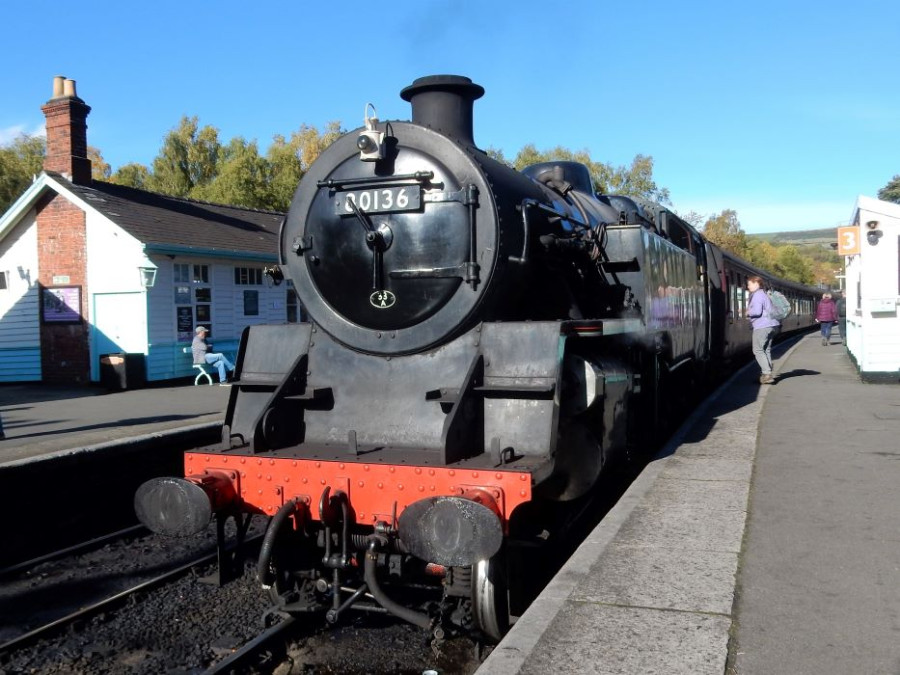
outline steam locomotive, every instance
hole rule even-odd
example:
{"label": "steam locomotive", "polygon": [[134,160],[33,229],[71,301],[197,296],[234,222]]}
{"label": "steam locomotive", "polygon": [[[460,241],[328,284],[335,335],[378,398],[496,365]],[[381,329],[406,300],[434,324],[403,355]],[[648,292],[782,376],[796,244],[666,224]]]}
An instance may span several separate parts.
{"label": "steam locomotive", "polygon": [[388,612],[425,628],[463,627],[499,640],[517,609],[515,561],[539,544],[551,545],[596,494],[598,480],[607,468],[650,447],[652,430],[666,427],[686,393],[750,350],[744,282],[756,273],[791,299],[795,309],[785,330],[810,326],[815,290],[780,281],[719,249],[668,209],[642,199],[596,194],[588,168],[575,162],[549,162],[516,171],[475,147],[472,106],[485,90],[463,76],[432,76],[418,79],[399,94],[412,106],[412,121],[379,121],[367,105],[364,126],[341,137],[321,154],[300,183],[280,231],[279,265],[268,273],[293,284],[309,320],[298,324],[253,326],[244,330],[220,444],[185,453],[185,478],[156,478],[142,485],[134,498],[139,519],[155,532],[184,536],[197,533],[217,515],[221,551],[228,547],[221,522],[235,518],[239,542],[252,513],[270,517],[259,560],[258,577],[282,611],[323,613],[333,623],[350,609]]}

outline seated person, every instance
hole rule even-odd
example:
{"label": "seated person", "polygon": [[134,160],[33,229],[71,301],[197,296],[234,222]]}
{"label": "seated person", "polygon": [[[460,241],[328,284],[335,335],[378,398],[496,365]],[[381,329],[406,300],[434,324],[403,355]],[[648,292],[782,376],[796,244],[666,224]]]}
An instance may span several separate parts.
{"label": "seated person", "polygon": [[206,343],[206,336],[208,329],[203,326],[197,326],[195,330],[195,336],[192,343],[193,364],[207,364],[216,367],[219,375],[219,381],[220,385],[227,386],[227,371],[234,371],[234,365],[221,353],[213,353],[211,350],[213,346]]}

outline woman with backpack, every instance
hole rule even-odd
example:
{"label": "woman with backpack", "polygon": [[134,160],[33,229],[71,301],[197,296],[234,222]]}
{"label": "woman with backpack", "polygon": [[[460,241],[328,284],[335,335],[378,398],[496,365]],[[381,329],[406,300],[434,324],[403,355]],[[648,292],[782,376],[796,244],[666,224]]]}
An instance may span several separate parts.
{"label": "woman with backpack", "polygon": [[772,374],[771,345],[774,338],[777,334],[780,324],[778,320],[773,318],[774,310],[771,299],[762,288],[762,279],[758,276],[752,276],[747,279],[747,287],[751,294],[747,312],[753,329],[752,338],[752,351],[761,369],[760,384],[773,384],[775,380]]}
{"label": "woman with backpack", "polygon": [[831,293],[824,293],[817,306],[815,318],[816,322],[820,324],[822,339],[822,345],[827,347],[830,343],[830,338],[833,326],[839,319],[837,307],[832,298]]}

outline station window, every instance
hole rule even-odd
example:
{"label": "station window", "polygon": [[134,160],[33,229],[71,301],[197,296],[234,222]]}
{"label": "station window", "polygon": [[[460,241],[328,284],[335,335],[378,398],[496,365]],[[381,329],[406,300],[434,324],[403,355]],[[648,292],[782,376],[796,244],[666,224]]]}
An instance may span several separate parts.
{"label": "station window", "polygon": [[4,271],[0,273],[0,290],[4,290],[8,289],[8,272]]}
{"label": "station window", "polygon": [[190,283],[190,265],[175,263],[173,266],[173,279],[175,283]]}
{"label": "station window", "polygon": [[193,336],[194,327],[202,324],[211,330],[211,319],[212,291],[209,285],[209,266],[204,264],[173,263],[173,274],[174,308],[176,315],[177,337],[179,341],[189,341]]}
{"label": "station window", "polygon": [[262,285],[263,272],[261,268],[239,267],[234,267],[234,281],[235,285]]}
{"label": "station window", "polygon": [[245,290],[243,293],[243,310],[244,316],[259,316],[259,291],[253,290]]}
{"label": "station window", "polygon": [[173,279],[175,283],[196,283],[209,284],[209,266],[204,264],[196,264],[192,265],[184,263],[177,263],[173,265]]}

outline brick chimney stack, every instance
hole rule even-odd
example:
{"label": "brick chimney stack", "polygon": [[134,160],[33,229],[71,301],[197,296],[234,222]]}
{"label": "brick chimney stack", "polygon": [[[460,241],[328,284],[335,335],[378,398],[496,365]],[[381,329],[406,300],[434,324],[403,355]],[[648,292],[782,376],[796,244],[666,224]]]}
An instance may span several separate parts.
{"label": "brick chimney stack", "polygon": [[86,118],[92,109],[76,95],[75,81],[61,76],[55,76],[53,86],[53,96],[41,109],[46,119],[46,156],[44,162],[44,170],[66,174],[74,184],[89,184],[91,180],[91,163],[87,156],[87,129]]}
{"label": "brick chimney stack", "polygon": [[[87,280],[87,233],[85,212],[65,195],[50,189],[36,204],[38,263],[38,282],[41,288],[65,287],[80,289],[79,320],[65,323],[42,321],[40,329],[42,379],[45,383],[90,383],[90,352],[88,316],[89,300]],[[44,170],[65,174],[73,183],[87,185],[91,184],[91,162],[87,159],[86,118],[91,108],[75,95],[75,82],[61,77],[54,78],[53,98],[41,107],[46,117],[47,147]]]}

